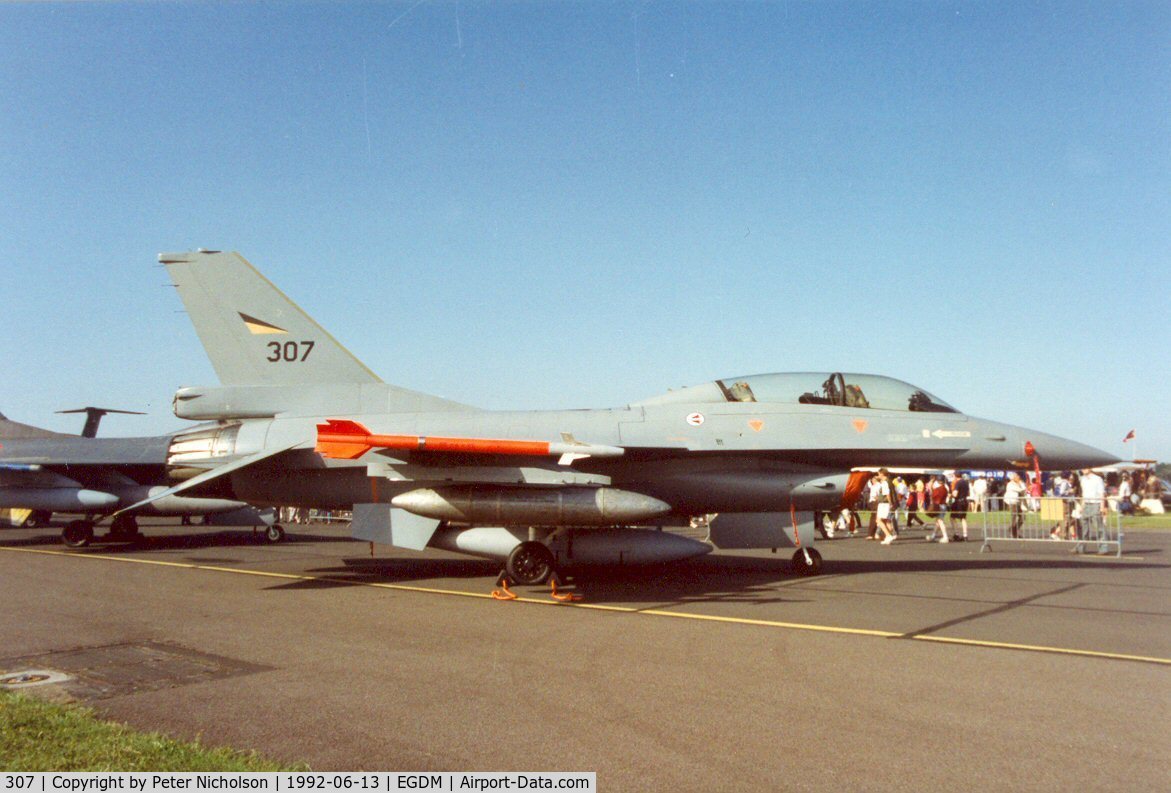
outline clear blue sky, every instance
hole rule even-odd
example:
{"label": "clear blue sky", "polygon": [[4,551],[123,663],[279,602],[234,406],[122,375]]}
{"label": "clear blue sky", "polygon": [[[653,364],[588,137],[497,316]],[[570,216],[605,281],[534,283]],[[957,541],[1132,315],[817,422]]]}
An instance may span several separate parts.
{"label": "clear blue sky", "polygon": [[494,409],[614,406],[715,377],[770,371],[839,370],[889,374],[925,387],[966,412],[1071,437],[1121,454],[1124,433],[1136,428],[1140,455],[1171,459],[1167,316],[1171,242],[1171,3],[548,3],[410,2],[393,4],[45,4],[0,6],[0,271],[3,287],[0,410],[18,420],[75,432],[81,422],[51,411],[91,404],[150,411],[150,416],[108,418],[110,434],[147,434],[181,425],[168,411],[174,388],[216,381],[155,255],[201,247],[239,250],[388,381]]}

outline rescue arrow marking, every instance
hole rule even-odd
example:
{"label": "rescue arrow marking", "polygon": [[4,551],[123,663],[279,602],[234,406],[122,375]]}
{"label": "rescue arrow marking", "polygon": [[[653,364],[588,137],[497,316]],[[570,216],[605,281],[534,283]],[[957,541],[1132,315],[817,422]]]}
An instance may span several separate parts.
{"label": "rescue arrow marking", "polygon": [[929,434],[937,438],[971,438],[971,431],[955,431],[938,429]]}

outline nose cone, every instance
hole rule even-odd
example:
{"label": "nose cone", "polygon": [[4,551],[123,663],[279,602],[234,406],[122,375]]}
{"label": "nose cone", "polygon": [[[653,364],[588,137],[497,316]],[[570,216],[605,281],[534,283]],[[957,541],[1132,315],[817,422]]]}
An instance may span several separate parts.
{"label": "nose cone", "polygon": [[1041,468],[1047,470],[1091,468],[1119,462],[1119,457],[1094,447],[1061,437],[1024,428],[974,418],[975,428],[972,433],[971,447],[962,457],[963,464],[973,468],[1003,469],[1029,459],[1034,452],[1039,459]]}
{"label": "nose cone", "polygon": [[1037,434],[1038,440],[1032,441],[1041,466],[1045,470],[1092,468],[1120,462],[1119,457],[1094,447],[1051,435]]}

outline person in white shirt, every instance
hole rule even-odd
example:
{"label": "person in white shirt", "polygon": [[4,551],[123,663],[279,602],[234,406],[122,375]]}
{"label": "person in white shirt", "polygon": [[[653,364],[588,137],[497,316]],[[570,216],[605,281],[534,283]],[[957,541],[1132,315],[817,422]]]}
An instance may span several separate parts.
{"label": "person in white shirt", "polygon": [[1118,488],[1118,509],[1123,514],[1130,514],[1133,507],[1133,503],[1131,499],[1133,492],[1131,481],[1128,473],[1123,473]]}
{"label": "person in white shirt", "polygon": [[[1086,469],[1081,478],[1083,528],[1082,539],[1096,539],[1100,542],[1104,542],[1108,539],[1103,518],[1103,511],[1106,501],[1106,490],[1105,483],[1101,476],[1091,469]],[[1106,553],[1106,546],[1100,546],[1099,553]]]}
{"label": "person in white shirt", "polygon": [[877,472],[871,477],[867,483],[867,505],[870,511],[867,540],[877,540],[878,523],[877,514],[878,494],[881,486],[880,477],[881,472]]}
{"label": "person in white shirt", "polygon": [[1051,540],[1061,540],[1067,538],[1074,539],[1076,534],[1073,516],[1073,493],[1072,484],[1064,471],[1055,476],[1052,483],[1052,495],[1062,499],[1062,521],[1055,526],[1050,533]]}
{"label": "person in white shirt", "polygon": [[883,532],[884,538],[880,543],[884,545],[891,545],[895,540],[895,535],[891,521],[893,496],[890,485],[889,474],[884,467],[877,473],[878,485],[875,492],[877,502],[875,515],[878,528]]}
{"label": "person in white shirt", "polygon": [[1024,521],[1024,499],[1028,494],[1028,489],[1017,472],[1012,472],[1007,483],[1004,497],[1004,501],[1011,514],[1010,530],[1012,538],[1019,538],[1019,530]]}
{"label": "person in white shirt", "polygon": [[974,511],[981,512],[985,511],[988,486],[988,480],[983,476],[979,476],[972,482],[971,491],[974,501]]}

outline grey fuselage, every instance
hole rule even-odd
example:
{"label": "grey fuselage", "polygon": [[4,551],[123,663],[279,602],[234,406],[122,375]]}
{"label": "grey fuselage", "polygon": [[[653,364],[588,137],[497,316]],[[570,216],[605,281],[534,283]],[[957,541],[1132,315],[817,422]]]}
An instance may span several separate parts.
{"label": "grey fuselage", "polygon": [[[725,401],[700,385],[618,409],[554,411],[485,411],[457,406],[429,412],[414,410],[316,414],[311,407],[321,405],[310,386],[297,391],[302,406],[276,400],[286,408],[273,418],[259,418],[260,402],[242,411],[253,418],[220,418],[234,427],[235,457],[279,447],[296,447],[230,474],[230,495],[255,504],[347,508],[357,503],[388,501],[396,494],[423,487],[464,486],[521,487],[610,486],[651,496],[669,504],[676,515],[833,508],[841,503],[847,475],[852,468],[881,466],[922,468],[1005,469],[1026,460],[1025,444],[1030,441],[1047,468],[1090,466],[1113,458],[1096,449],[1054,436],[952,412],[918,412],[824,405]],[[623,456],[587,458],[562,466],[556,458],[375,450],[356,460],[325,459],[314,450],[317,424],[339,417],[359,422],[372,433],[448,437],[573,440],[625,449]],[[229,389],[184,389],[187,401],[176,401],[191,413],[222,398],[240,407],[249,403],[248,386]],[[364,395],[338,400],[339,387],[329,387],[342,406],[381,401],[371,395],[391,386],[353,386]],[[266,399],[280,392],[264,389]]]}

